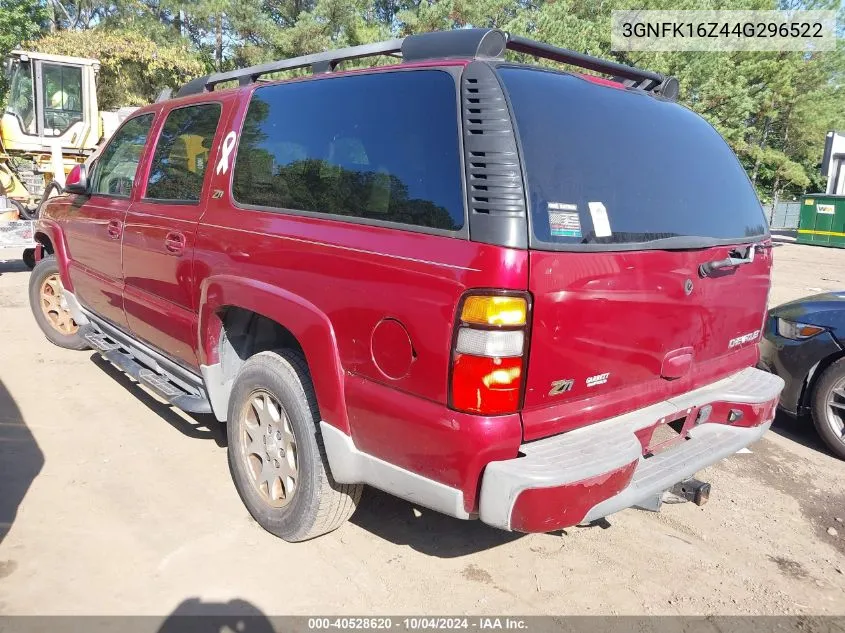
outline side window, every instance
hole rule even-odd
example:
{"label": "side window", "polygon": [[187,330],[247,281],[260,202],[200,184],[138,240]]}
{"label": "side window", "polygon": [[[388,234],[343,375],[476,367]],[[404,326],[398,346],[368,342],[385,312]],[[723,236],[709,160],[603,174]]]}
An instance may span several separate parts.
{"label": "side window", "polygon": [[74,124],[83,120],[82,109],[82,68],[74,66],[63,66],[46,63],[42,63],[42,80],[44,100],[44,136],[60,136]]}
{"label": "side window", "polygon": [[180,108],[172,111],[167,117],[158,141],[152,161],[145,195],[146,199],[195,202],[199,200],[210,151],[221,113],[221,104],[213,103]]}
{"label": "side window", "polygon": [[92,179],[92,193],[97,193],[123,197],[128,197],[131,193],[140,157],[153,121],[153,113],[127,120],[124,124],[114,135],[98,159]]}
{"label": "side window", "polygon": [[30,135],[36,134],[35,105],[35,100],[32,77],[32,62],[15,61],[11,68],[11,82],[10,91],[7,99],[6,112],[15,115],[18,119],[23,132]]}
{"label": "side window", "polygon": [[318,212],[450,230],[461,229],[464,221],[464,201],[462,192],[457,104],[453,76],[435,69],[320,79],[258,88],[253,95],[241,133],[234,171],[233,194],[239,204]]}

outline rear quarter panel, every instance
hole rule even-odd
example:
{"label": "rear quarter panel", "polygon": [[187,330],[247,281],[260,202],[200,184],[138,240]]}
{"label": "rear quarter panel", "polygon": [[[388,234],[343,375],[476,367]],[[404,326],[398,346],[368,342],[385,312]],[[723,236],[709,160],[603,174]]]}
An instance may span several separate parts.
{"label": "rear quarter panel", "polygon": [[[466,240],[322,219],[296,217],[279,213],[231,208],[221,204],[209,209],[199,227],[195,252],[195,276],[200,287],[214,282],[218,277],[242,278],[277,288],[306,302],[326,318],[314,321],[314,328],[331,327],[343,375],[359,377],[445,406],[453,326],[458,300],[467,288],[488,287],[524,289],[527,283],[527,253],[472,243]],[[406,374],[398,379],[387,376],[374,362],[371,344],[373,330],[382,319],[395,319],[408,331],[414,357]],[[385,448],[379,429],[372,428],[374,421],[363,412],[349,423],[356,443],[361,450]],[[307,355],[309,340],[324,334],[307,330],[296,333]],[[286,326],[284,314],[265,314]],[[327,422],[342,426],[327,410],[323,414]],[[312,367],[315,383],[319,382],[321,366]],[[272,300],[265,304],[272,310]]]}
{"label": "rear quarter panel", "polygon": [[[230,172],[213,173],[210,188],[223,192],[222,198],[210,200],[197,231],[194,266],[197,304],[201,311],[198,334],[198,356],[202,364],[216,362],[219,322],[211,313],[245,295],[250,308],[288,327],[302,345],[310,368],[323,420],[350,434],[359,450],[462,490],[470,509],[475,501],[475,487],[484,460],[515,456],[522,435],[519,415],[470,419],[447,408],[447,391],[454,319],[460,296],[469,288],[490,287],[525,290],[528,283],[528,252],[472,243],[467,239],[316,217],[237,207],[231,195]],[[387,375],[373,357],[373,331],[386,318],[402,324],[410,340],[410,362],[404,375]],[[238,132],[248,102],[245,98],[240,111],[221,133]],[[398,330],[391,326],[388,341]]]}

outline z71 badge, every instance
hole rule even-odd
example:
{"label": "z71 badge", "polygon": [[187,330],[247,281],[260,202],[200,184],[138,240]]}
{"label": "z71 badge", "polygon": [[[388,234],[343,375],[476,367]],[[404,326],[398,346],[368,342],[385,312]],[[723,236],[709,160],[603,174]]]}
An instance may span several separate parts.
{"label": "z71 badge", "polygon": [[574,379],[565,379],[551,382],[552,387],[548,394],[549,396],[553,396],[562,394],[571,390],[574,384]]}

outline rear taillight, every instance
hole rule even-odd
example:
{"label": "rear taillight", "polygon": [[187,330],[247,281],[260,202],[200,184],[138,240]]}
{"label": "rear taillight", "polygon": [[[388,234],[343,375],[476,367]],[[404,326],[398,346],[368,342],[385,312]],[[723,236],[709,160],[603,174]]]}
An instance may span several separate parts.
{"label": "rear taillight", "polygon": [[451,408],[466,412],[492,415],[516,412],[520,407],[526,370],[525,361],[527,348],[530,303],[528,295],[494,291],[476,292],[466,294],[460,305],[453,343],[450,394]]}

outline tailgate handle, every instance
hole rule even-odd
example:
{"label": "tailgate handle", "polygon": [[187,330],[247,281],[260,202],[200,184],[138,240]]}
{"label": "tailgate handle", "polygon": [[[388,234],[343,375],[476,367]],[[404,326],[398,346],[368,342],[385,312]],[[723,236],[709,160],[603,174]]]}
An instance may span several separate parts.
{"label": "tailgate handle", "polygon": [[668,352],[664,357],[661,368],[661,377],[668,380],[671,380],[683,377],[689,370],[692,365],[694,355],[694,351],[692,347],[685,347]]}
{"label": "tailgate handle", "polygon": [[755,243],[748,246],[744,254],[740,252],[740,249],[732,249],[728,254],[729,256],[720,260],[714,260],[704,263],[699,266],[699,273],[701,277],[706,277],[710,276],[715,272],[721,269],[753,263],[755,253],[759,245]]}

